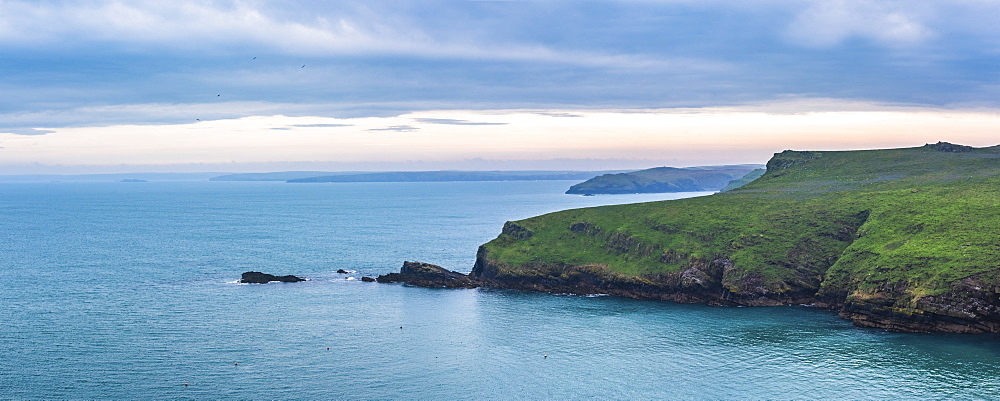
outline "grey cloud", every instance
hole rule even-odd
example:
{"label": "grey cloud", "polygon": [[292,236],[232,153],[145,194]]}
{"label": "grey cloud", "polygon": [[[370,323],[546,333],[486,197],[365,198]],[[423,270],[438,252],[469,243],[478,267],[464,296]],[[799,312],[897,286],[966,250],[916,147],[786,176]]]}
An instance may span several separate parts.
{"label": "grey cloud", "polygon": [[351,124],[296,124],[291,127],[312,128],[324,128],[343,127],[354,126]]}
{"label": "grey cloud", "polygon": [[453,119],[429,118],[419,118],[415,120],[422,123],[434,124],[453,125],[485,126],[492,125],[507,125],[507,123],[474,122],[472,121]]}
{"label": "grey cloud", "polygon": [[[435,0],[408,2],[381,0],[322,2],[269,1],[208,3],[188,0],[189,11],[165,14],[151,3],[131,2],[125,6],[164,23],[137,27],[96,11],[83,15],[75,2],[11,0],[0,19],[0,50],[6,62],[1,64],[0,131],[35,126],[51,127],[178,123],[267,115],[345,117],[399,115],[420,110],[528,109],[543,110],[614,109],[738,105],[789,97],[826,98],[926,105],[974,104],[999,106],[996,89],[1000,82],[994,67],[1000,63],[1000,30],[993,21],[1000,9],[996,2],[951,1],[929,2],[808,2],[789,0],[746,2],[707,0],[488,3]],[[429,119],[420,123],[461,125],[490,124],[448,119]],[[247,25],[241,14],[266,16],[260,25]],[[349,41],[335,26],[349,26],[359,39]],[[85,28],[101,25],[89,17],[113,20],[97,31]],[[187,20],[188,13],[203,13],[205,19]],[[137,28],[136,35],[108,34]],[[192,41],[190,36],[204,33],[208,40]],[[290,28],[299,33],[294,37],[279,35]],[[316,21],[342,21],[329,27]],[[30,27],[49,26],[43,33]],[[173,29],[193,25],[199,30]],[[58,24],[38,16],[52,16]]]}
{"label": "grey cloud", "polygon": [[561,112],[540,112],[535,114],[542,115],[552,117],[573,118],[577,118],[582,117],[581,115],[569,113]]}
{"label": "grey cloud", "polygon": [[390,126],[385,128],[380,128],[368,129],[368,131],[385,131],[408,132],[414,132],[419,130],[419,128],[408,125],[398,125],[394,126]]}
{"label": "grey cloud", "polygon": [[56,132],[52,130],[39,129],[35,128],[0,128],[0,133],[7,133],[17,135],[24,135],[28,136],[43,135]]}

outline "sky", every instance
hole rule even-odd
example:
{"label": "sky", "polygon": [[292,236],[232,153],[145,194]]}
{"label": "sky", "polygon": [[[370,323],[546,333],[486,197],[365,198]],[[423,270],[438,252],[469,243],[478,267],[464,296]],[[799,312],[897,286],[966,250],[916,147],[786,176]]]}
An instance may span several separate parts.
{"label": "sky", "polygon": [[917,146],[938,140],[983,147],[1000,143],[1000,1],[949,0],[899,1],[828,0],[434,1],[0,1],[0,174],[308,170],[559,169],[592,170],[764,162],[781,150],[835,150]]}

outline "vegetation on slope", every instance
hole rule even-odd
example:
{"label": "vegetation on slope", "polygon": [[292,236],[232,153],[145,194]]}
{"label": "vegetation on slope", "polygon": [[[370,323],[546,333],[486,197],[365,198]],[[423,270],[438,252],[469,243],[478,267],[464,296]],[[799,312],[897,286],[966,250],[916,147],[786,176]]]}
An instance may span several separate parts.
{"label": "vegetation on slope", "polygon": [[605,194],[650,193],[715,191],[724,187],[733,180],[739,179],[760,165],[733,165],[731,166],[711,166],[682,168],[666,167],[660,167],[626,173],[606,174],[595,177],[579,184],[574,185],[565,193],[570,194]]}
{"label": "vegetation on slope", "polygon": [[[976,149],[941,143],[917,148],[842,152],[781,152],[769,161],[764,176],[734,191],[681,200],[569,210],[509,223],[502,235],[482,247],[488,262],[500,277],[530,276],[553,266],[590,266],[618,278],[653,282],[688,276],[719,281],[721,293],[757,299],[801,299],[804,295],[833,305],[861,305],[907,316],[924,313],[933,301],[939,310],[942,300],[956,297],[960,282],[986,294],[983,308],[995,310],[1000,281],[1000,146]],[[934,310],[939,313],[963,315],[973,312]],[[695,270],[714,262],[722,268]]]}
{"label": "vegetation on slope", "polygon": [[763,168],[753,170],[742,177],[731,181],[724,187],[719,192],[727,192],[736,189],[745,185],[761,177],[767,170]]}

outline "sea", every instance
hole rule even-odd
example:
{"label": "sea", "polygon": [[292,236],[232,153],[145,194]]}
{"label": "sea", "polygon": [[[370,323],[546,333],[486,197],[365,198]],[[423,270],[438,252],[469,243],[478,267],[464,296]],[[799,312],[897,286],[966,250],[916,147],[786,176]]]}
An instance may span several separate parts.
{"label": "sea", "polygon": [[[504,222],[565,209],[708,195],[704,193],[580,196],[562,194],[574,181],[304,184],[190,181],[133,183],[111,182],[0,183],[0,399],[279,399],[336,400],[811,399],[1000,399],[1000,338],[993,335],[904,334],[855,327],[832,312],[804,306],[737,308],[590,296],[483,289],[435,289],[362,282],[360,277],[396,272],[404,261],[423,261],[466,273],[472,268],[477,247],[498,235]],[[300,283],[238,284],[245,270],[309,278]]]}

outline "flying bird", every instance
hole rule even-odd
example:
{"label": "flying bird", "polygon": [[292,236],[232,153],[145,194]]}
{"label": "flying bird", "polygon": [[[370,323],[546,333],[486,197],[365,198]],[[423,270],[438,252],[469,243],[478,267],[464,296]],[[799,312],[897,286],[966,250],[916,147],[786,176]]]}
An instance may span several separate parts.
{"label": "flying bird", "polygon": [[304,65],[302,65],[302,67],[299,68],[303,68],[306,66]]}

